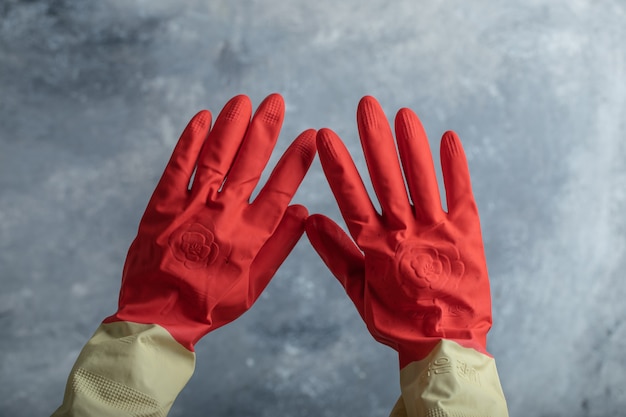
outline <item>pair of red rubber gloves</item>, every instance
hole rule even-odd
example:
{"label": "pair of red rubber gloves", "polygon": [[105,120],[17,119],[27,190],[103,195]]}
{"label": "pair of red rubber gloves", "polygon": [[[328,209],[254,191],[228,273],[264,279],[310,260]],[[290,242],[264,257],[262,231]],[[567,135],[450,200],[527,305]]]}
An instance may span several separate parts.
{"label": "pair of red rubber gloves", "polygon": [[[383,213],[377,213],[350,155],[339,137],[329,129],[304,131],[287,150],[254,200],[249,201],[277,141],[284,117],[284,101],[278,94],[267,96],[253,116],[250,100],[244,95],[229,100],[211,128],[211,113],[203,110],[191,120],[181,136],[140,222],[138,233],[129,250],[123,272],[118,311],[104,322],[126,321],[161,325],[189,351],[202,336],[232,321],[251,307],[305,231],[313,246],[347,292],[375,339],[399,351],[401,367],[425,357],[442,338],[486,353],[486,335],[491,326],[491,307],[488,277],[477,210],[473,197],[467,163],[460,141],[454,132],[445,132],[441,141],[441,162],[446,192],[447,212],[442,209],[434,166],[426,134],[417,116],[409,109],[400,109],[395,118],[395,140],[382,108],[373,97],[362,98],[357,111],[359,133],[369,172]],[[306,207],[290,204],[318,149],[324,171],[352,238],[330,219],[317,213],[309,217]]]}

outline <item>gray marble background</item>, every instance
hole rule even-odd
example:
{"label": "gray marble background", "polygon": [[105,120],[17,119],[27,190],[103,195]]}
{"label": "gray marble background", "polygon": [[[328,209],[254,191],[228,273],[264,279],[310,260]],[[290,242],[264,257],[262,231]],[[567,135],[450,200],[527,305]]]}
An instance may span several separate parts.
{"label": "gray marble background", "polygon": [[[390,117],[402,106],[412,107],[421,117],[436,151],[441,133],[454,128],[465,143],[481,215],[493,292],[494,322],[488,346],[496,358],[512,416],[626,416],[626,218],[626,141],[626,3],[622,0],[411,1],[109,0],[4,0],[0,1],[0,383],[0,416],[48,416],[61,402],[66,378],[79,351],[103,318],[115,311],[122,263],[148,199],[185,122],[201,107],[217,113],[228,98],[239,93],[249,94],[255,106],[271,91],[284,94],[287,118],[272,163],[298,133],[308,127],[332,126],[346,141],[360,169],[365,166],[358,142],[354,113],[361,95],[376,95]],[[211,334],[197,345],[198,369],[172,409],[171,416],[387,416],[400,390],[395,352],[374,342],[342,289],[303,239],[253,309],[234,323]],[[296,198],[311,210],[340,218],[317,161]]]}

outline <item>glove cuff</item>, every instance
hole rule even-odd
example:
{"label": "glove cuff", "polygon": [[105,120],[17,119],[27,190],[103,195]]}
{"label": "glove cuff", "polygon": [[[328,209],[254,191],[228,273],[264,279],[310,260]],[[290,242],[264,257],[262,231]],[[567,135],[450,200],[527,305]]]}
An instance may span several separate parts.
{"label": "glove cuff", "polygon": [[391,414],[393,416],[435,416],[444,415],[470,417],[479,416],[493,416],[504,417],[508,416],[506,401],[500,383],[494,359],[472,348],[465,347],[454,341],[444,339],[439,341],[428,355],[421,360],[412,362],[400,370],[402,396]]}
{"label": "glove cuff", "polygon": [[195,366],[195,354],[184,348],[161,326],[117,321],[101,325],[82,350],[70,374],[66,388],[63,404],[53,415],[54,417],[84,415],[112,416],[129,415],[142,415],[165,416],[179,393],[191,377]]}
{"label": "glove cuff", "polygon": [[446,339],[438,338],[434,338],[420,341],[419,346],[414,345],[406,346],[407,347],[399,346],[397,349],[399,353],[399,363],[400,369],[402,369],[413,362],[422,360],[430,354],[438,345],[444,341],[449,342],[453,342],[465,348],[474,350],[488,357],[492,358],[493,356],[486,350],[484,342],[480,342],[474,339],[456,339],[450,338]]}

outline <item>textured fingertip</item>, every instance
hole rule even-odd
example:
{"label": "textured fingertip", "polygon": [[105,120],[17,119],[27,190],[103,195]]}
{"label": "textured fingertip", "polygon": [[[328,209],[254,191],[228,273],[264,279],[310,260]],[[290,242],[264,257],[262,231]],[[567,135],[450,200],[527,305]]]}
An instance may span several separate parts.
{"label": "textured fingertip", "polygon": [[328,128],[323,128],[318,131],[316,137],[318,146],[318,148],[320,144],[324,145],[326,143],[333,140],[333,139],[336,135],[335,132]]}
{"label": "textured fingertip", "polygon": [[299,135],[291,146],[299,153],[304,161],[312,162],[315,155],[316,149],[316,130],[312,129],[308,129]]}
{"label": "textured fingertip", "polygon": [[330,129],[326,128],[322,128],[317,134],[316,139],[317,149],[321,159],[335,159],[337,155],[334,145],[334,142],[339,139],[335,132]]}
{"label": "textured fingertip", "polygon": [[239,121],[242,117],[249,119],[251,112],[251,102],[248,96],[244,95],[237,95],[230,100],[225,106],[223,110],[224,118],[228,121]]}
{"label": "textured fingertip", "polygon": [[259,106],[259,110],[263,112],[262,115],[262,119],[264,123],[270,125],[274,125],[281,124],[283,119],[285,107],[284,100],[280,94],[274,93],[265,98],[261,105]]}
{"label": "textured fingertip", "polygon": [[440,148],[441,155],[450,158],[456,157],[460,156],[464,154],[462,146],[460,140],[454,131],[446,131],[442,137]]}
{"label": "textured fingertip", "polygon": [[424,130],[419,119],[415,113],[411,109],[407,108],[403,108],[398,111],[395,120],[395,130],[397,136],[401,136],[407,138],[412,138],[418,136]]}
{"label": "textured fingertip", "polygon": [[194,131],[206,130],[210,127],[212,120],[212,115],[210,111],[206,110],[201,110],[193,117],[189,124],[189,128]]}
{"label": "textured fingertip", "polygon": [[381,118],[384,113],[378,101],[373,96],[365,96],[360,100],[357,111],[357,122],[360,127],[369,130],[374,130],[380,127],[381,123]]}

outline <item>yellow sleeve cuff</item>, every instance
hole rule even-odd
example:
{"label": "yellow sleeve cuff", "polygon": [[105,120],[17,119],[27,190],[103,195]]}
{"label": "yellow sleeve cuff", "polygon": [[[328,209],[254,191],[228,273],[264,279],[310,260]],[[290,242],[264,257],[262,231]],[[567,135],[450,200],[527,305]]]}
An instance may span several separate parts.
{"label": "yellow sleeve cuff", "polygon": [[495,360],[473,349],[463,347],[454,341],[442,340],[425,359],[408,364],[400,371],[401,389],[402,394],[391,413],[390,417],[508,417],[508,410],[497,372]]}
{"label": "yellow sleeve cuff", "polygon": [[186,384],[192,375],[195,367],[195,354],[184,348],[162,326],[125,322],[115,322],[101,325],[82,350],[68,378],[63,404],[52,417],[71,416],[100,416],[104,417],[137,416],[161,417],[167,415],[176,397]]}

